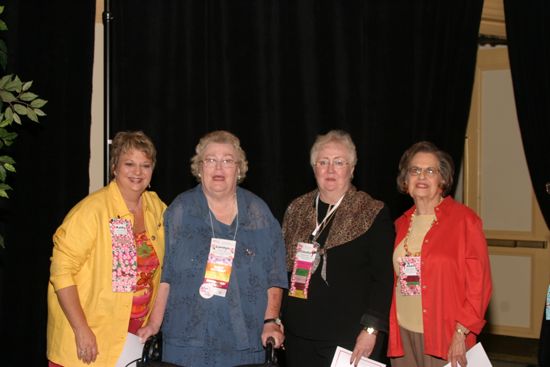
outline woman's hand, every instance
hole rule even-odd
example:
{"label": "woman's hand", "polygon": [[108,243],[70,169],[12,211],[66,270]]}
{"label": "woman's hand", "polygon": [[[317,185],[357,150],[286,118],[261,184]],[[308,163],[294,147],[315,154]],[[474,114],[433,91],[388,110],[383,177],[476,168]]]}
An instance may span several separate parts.
{"label": "woman's hand", "polygon": [[464,333],[454,332],[448,354],[448,360],[451,364],[452,367],[459,367],[458,364],[462,367],[466,367],[467,363],[466,354],[466,346],[465,341],[466,337]]}
{"label": "woman's hand", "polygon": [[170,285],[167,283],[160,283],[156,299],[152,310],[149,318],[146,325],[141,328],[137,330],[137,335],[140,339],[140,343],[145,343],[149,337],[158,333],[162,324],[167,302],[170,290]]}
{"label": "woman's hand", "polygon": [[98,353],[98,349],[95,335],[88,325],[87,325],[74,329],[77,351],[78,359],[82,360],[84,363],[89,364],[95,361],[97,357]]}
{"label": "woman's hand", "polygon": [[376,341],[376,335],[367,333],[365,330],[362,330],[357,337],[356,342],[350,361],[351,364],[354,364],[354,366],[357,366],[362,356],[369,357],[373,351]]}
{"label": "woman's hand", "polygon": [[266,347],[266,342],[269,337],[273,337],[275,341],[274,348],[280,348],[285,340],[284,333],[284,328],[282,324],[281,325],[271,322],[268,323],[264,324],[263,331],[261,335],[262,344]]}
{"label": "woman's hand", "polygon": [[159,332],[160,328],[159,326],[152,324],[154,323],[149,322],[144,326],[139,329],[138,329],[136,334],[140,339],[140,343],[145,343],[149,337],[155,335]]}

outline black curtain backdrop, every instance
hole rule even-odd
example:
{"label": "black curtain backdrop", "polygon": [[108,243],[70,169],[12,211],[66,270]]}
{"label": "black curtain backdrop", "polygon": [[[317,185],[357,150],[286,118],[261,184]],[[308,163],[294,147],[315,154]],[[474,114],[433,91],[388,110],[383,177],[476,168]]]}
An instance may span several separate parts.
{"label": "black curtain backdrop", "polygon": [[520,0],[504,0],[509,55],[516,107],[523,145],[534,191],[547,225],[550,229],[550,196],[546,193],[545,184],[550,182],[550,171],[548,163],[550,156],[550,27],[549,23],[550,15],[550,2],[543,0],[537,0],[525,2]]}
{"label": "black curtain backdrop", "polygon": [[249,159],[250,170],[243,185],[265,199],[280,220],[289,201],[315,187],[309,160],[309,150],[317,134],[336,128],[349,130],[357,146],[359,160],[353,182],[361,189],[387,202],[395,217],[411,204],[410,199],[397,193],[395,182],[398,160],[405,149],[417,140],[431,140],[451,154],[457,163],[461,162],[471,95],[482,0],[450,2],[417,1],[405,2],[357,0],[339,1],[289,0],[266,1],[166,0],[149,7],[145,1],[123,0],[113,2],[113,111],[111,136],[118,130],[142,129],[152,137],[158,146],[159,160],[152,186],[167,203],[195,183],[189,171],[189,160],[200,137],[213,129],[227,129],[239,136]]}
{"label": "black curtain backdrop", "polygon": [[[200,137],[211,129],[228,129],[240,137],[250,162],[250,171],[244,185],[265,199],[279,219],[291,199],[315,187],[309,161],[309,149],[316,135],[337,127],[349,131],[357,144],[359,161],[353,182],[360,188],[387,202],[395,217],[411,204],[411,200],[396,193],[395,179],[398,160],[405,148],[422,139],[432,140],[461,162],[473,78],[482,0],[466,0],[454,3],[422,1],[384,2],[372,0],[322,1],[303,0],[255,1],[167,0],[159,1],[111,1],[114,20],[112,131],[142,129],[155,140],[160,156],[152,186],[167,203],[195,183],[189,172],[189,160]],[[2,317],[1,366],[45,366],[46,290],[52,234],[70,208],[88,193],[88,173],[91,81],[95,1],[61,1],[6,0],[11,70],[35,81],[35,91],[50,101],[45,109],[49,116],[39,124],[24,125],[11,154],[17,159],[18,173],[10,181],[15,189],[10,200],[2,202],[2,219],[6,230],[7,250],[0,250],[0,290]]]}
{"label": "black curtain backdrop", "polygon": [[1,200],[0,216],[6,243],[6,250],[0,249],[0,366],[46,366],[46,297],[53,233],[69,209],[88,193],[88,171],[91,116],[90,112],[94,32],[95,0],[52,0],[46,1],[12,0],[1,2],[6,7],[2,18],[7,22],[9,30],[1,35],[6,40],[9,53],[8,72],[18,74],[24,80],[34,80],[32,90],[50,102],[43,108],[48,115],[41,119],[40,125],[29,121],[18,129],[19,137],[8,152],[16,161],[17,174],[9,176],[9,183],[14,189],[9,200]]}

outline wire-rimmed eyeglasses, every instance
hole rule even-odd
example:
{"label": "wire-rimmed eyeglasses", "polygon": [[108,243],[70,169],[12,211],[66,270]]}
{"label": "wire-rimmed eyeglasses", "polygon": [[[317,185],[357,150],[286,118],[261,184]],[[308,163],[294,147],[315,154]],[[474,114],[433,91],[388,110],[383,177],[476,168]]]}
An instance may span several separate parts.
{"label": "wire-rimmed eyeglasses", "polygon": [[220,160],[213,158],[206,158],[202,160],[203,166],[209,168],[213,168],[218,166],[218,162],[220,164],[222,168],[234,168],[238,162],[232,159],[220,159]]}
{"label": "wire-rimmed eyeglasses", "polygon": [[327,168],[332,164],[335,169],[341,169],[350,163],[345,160],[345,159],[340,158],[336,158],[331,161],[330,159],[321,159],[319,160],[314,164],[318,167],[323,169]]}
{"label": "wire-rimmed eyeglasses", "polygon": [[414,166],[407,169],[407,173],[411,176],[419,176],[423,174],[427,177],[433,177],[437,175],[440,171],[439,169],[432,167],[423,168]]}

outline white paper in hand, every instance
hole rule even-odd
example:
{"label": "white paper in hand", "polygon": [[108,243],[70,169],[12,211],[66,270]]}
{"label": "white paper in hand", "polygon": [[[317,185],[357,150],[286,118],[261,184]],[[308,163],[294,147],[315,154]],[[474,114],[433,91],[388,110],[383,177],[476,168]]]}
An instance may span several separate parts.
{"label": "white paper in hand", "polygon": [[[344,348],[338,346],[335,352],[331,365],[331,367],[350,367],[350,361],[352,354],[352,352]],[[385,367],[386,365],[382,363],[375,361],[363,356],[357,365],[359,367]]]}
{"label": "white paper in hand", "polygon": [[[493,367],[482,345],[479,342],[466,352],[466,355],[468,366],[483,367]],[[449,367],[451,366],[450,362],[443,367]]]}

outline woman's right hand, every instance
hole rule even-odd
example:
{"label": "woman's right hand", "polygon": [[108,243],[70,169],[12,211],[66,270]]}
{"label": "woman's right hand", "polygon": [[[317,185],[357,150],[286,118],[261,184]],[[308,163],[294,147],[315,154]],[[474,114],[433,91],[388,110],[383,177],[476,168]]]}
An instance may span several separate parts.
{"label": "woman's right hand", "polygon": [[86,325],[74,330],[76,342],[77,351],[77,355],[80,360],[87,364],[94,362],[99,354],[95,335],[88,325]]}

